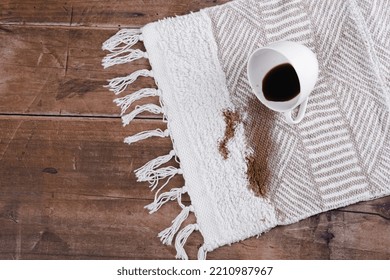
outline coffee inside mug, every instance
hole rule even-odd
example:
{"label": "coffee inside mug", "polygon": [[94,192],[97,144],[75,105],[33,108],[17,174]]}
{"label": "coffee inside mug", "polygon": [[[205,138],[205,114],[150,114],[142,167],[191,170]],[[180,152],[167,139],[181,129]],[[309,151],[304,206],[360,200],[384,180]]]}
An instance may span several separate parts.
{"label": "coffee inside mug", "polygon": [[295,98],[300,92],[300,84],[298,76],[293,66],[289,63],[283,63],[271,69],[264,77],[262,83],[262,88],[265,99],[269,101],[276,102],[284,102],[289,101]]}

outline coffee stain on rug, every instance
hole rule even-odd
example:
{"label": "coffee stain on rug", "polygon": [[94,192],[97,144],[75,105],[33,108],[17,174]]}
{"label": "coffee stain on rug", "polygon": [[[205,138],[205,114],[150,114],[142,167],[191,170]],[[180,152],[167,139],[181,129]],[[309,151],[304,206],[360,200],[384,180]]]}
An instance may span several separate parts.
{"label": "coffee stain on rug", "polygon": [[270,185],[271,175],[274,168],[273,164],[274,160],[275,149],[274,140],[272,136],[272,131],[275,121],[275,113],[263,106],[257,98],[254,97],[248,100],[246,108],[240,108],[248,113],[248,117],[243,121],[244,129],[247,141],[248,149],[251,153],[246,156],[248,187],[253,191],[254,195],[261,197],[270,196]]}
{"label": "coffee stain on rug", "polygon": [[[264,107],[257,98],[253,98],[248,101],[248,106],[240,108],[239,110],[226,109],[222,111],[225,123],[225,132],[223,137],[218,143],[218,150],[224,160],[228,159],[230,152],[228,146],[229,141],[235,137],[237,127],[241,122],[244,126],[245,136],[247,140],[247,148],[250,152],[245,157],[247,168],[246,172],[248,183],[248,188],[252,191],[255,196],[261,197],[265,197],[269,195],[269,187],[271,176],[271,170],[270,161],[272,161],[272,157],[274,146],[271,134],[272,127],[275,121],[275,113]],[[247,112],[248,116],[244,118],[240,112]]]}
{"label": "coffee stain on rug", "polygon": [[229,150],[227,146],[228,142],[234,137],[237,126],[241,120],[240,114],[238,112],[230,110],[231,109],[224,109],[223,114],[226,126],[225,133],[223,139],[219,142],[219,146],[218,148],[220,153],[225,160],[228,158],[229,154]]}
{"label": "coffee stain on rug", "polygon": [[267,170],[267,166],[266,161],[262,160],[256,160],[254,156],[248,156],[246,157],[247,167],[247,175],[250,186],[250,187],[256,196],[262,196],[262,197],[266,196],[267,192],[267,179],[269,175]]}

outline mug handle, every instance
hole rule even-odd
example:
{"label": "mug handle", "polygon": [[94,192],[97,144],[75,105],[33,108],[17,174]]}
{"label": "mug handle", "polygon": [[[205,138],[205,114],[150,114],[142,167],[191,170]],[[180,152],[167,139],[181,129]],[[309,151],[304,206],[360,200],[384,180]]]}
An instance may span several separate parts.
{"label": "mug handle", "polygon": [[305,114],[307,106],[308,100],[308,98],[306,98],[303,103],[302,102],[299,106],[299,111],[297,116],[295,120],[292,117],[292,110],[285,112],[284,115],[288,124],[296,124],[300,122],[303,118]]}

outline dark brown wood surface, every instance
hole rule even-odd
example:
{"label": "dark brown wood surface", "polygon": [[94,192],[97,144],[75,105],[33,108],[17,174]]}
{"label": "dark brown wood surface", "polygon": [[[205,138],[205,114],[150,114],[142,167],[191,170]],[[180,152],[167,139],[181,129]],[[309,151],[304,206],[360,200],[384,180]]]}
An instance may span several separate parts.
{"label": "dark brown wood surface", "polygon": [[[104,53],[101,49],[102,42],[115,33],[119,27],[138,27],[152,21],[227,2],[206,0],[111,1],[3,0],[0,6],[0,259],[174,259],[175,248],[162,245],[157,237],[157,233],[168,226],[180,210],[176,203],[169,203],[151,216],[143,207],[154,199],[146,183],[137,183],[132,171],[152,158],[169,152],[171,144],[169,139],[149,139],[129,146],[123,143],[124,137],[146,129],[165,128],[159,115],[142,114],[126,128],[122,127],[117,108],[112,102],[113,96],[103,86],[109,78],[125,75],[137,69],[149,68],[148,60],[139,60],[131,64],[103,70],[100,63]],[[317,215],[288,226],[280,226],[261,236],[220,248],[208,254],[208,259],[390,259],[390,198],[386,197]],[[201,235],[196,232],[187,240],[186,249],[191,259],[195,258],[202,241]],[[155,86],[152,79],[142,78],[132,85],[133,89]],[[172,186],[180,187],[184,184],[183,179],[177,175],[172,181]],[[149,102],[157,102],[157,98],[149,98]],[[185,195],[184,202],[189,204],[189,198]],[[187,222],[195,221],[193,216]]]}

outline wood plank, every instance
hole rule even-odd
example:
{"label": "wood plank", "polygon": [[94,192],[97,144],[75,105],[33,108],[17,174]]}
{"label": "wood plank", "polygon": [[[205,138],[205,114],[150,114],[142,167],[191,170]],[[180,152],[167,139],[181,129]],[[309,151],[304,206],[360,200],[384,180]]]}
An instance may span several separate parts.
{"label": "wood plank", "polygon": [[[103,69],[100,62],[106,53],[101,50],[101,44],[115,32],[108,30],[83,30],[48,28],[35,28],[7,26],[7,32],[0,32],[0,114],[66,115],[93,116],[119,116],[120,109],[111,101],[116,97],[107,89],[102,86],[107,84],[107,79],[124,76],[138,69],[151,69],[147,59],[141,59],[129,64]],[[133,84],[121,96],[145,87],[155,87],[154,79],[142,77]],[[158,103],[158,97],[142,99],[131,107],[129,111],[133,109],[136,104],[143,103]],[[139,116],[151,118],[161,118],[161,116],[148,113],[144,113]],[[140,43],[137,47],[144,48]]]}
{"label": "wood plank", "polygon": [[[169,225],[180,210],[177,203],[170,203],[159,213],[150,216],[143,207],[152,201],[154,194],[149,191],[147,184],[137,183],[132,171],[157,155],[167,154],[172,147],[169,139],[151,139],[129,146],[121,142],[125,136],[147,129],[164,128],[162,121],[138,120],[127,129],[121,127],[119,119],[56,118],[36,117],[14,117],[10,118],[0,117],[0,208],[0,225],[3,229],[0,234],[0,258],[43,259],[115,258],[136,259],[173,258],[172,247],[163,246],[157,237],[157,233]],[[183,180],[179,175],[170,181],[173,186],[183,186]],[[172,161],[169,164],[178,166],[176,162]]]}
{"label": "wood plank", "polygon": [[[336,210],[310,217],[292,225],[284,226],[279,226],[264,234],[258,238],[251,238],[241,242],[220,248],[208,254],[208,259],[390,259],[390,237],[388,233],[389,221],[380,217],[375,215],[356,213],[346,213]],[[386,201],[390,201],[389,196]],[[196,243],[196,237],[193,242]]]}
{"label": "wood plank", "polygon": [[[19,202],[16,206],[0,200],[0,207],[2,215],[0,222],[2,229],[0,236],[0,258],[5,259],[14,258],[29,259],[173,259],[176,250],[171,246],[163,246],[156,236],[157,232],[168,226],[180,209],[174,202],[164,206],[163,210],[151,215],[145,214],[144,201],[121,198],[113,199],[98,199],[91,197],[66,198],[59,196],[46,196],[39,200]],[[390,259],[389,238],[387,231],[388,225],[378,218],[359,214],[330,211],[288,226],[280,226],[257,238],[251,238],[244,241],[220,248],[208,254],[208,259]],[[202,236],[197,232],[191,235],[186,244],[186,250],[191,258],[196,258],[198,248],[202,243]],[[383,234],[370,235],[369,233],[374,226]],[[193,222],[195,217],[191,216],[187,223]]]}
{"label": "wood plank", "polygon": [[[390,259],[390,233],[389,235],[390,220],[377,215],[369,215],[362,213],[345,212],[341,211],[336,213],[336,215],[332,215],[329,223],[328,232],[331,234],[325,235],[330,237],[329,242],[330,258],[335,259]],[[372,201],[371,204],[381,205],[377,201]],[[389,203],[390,199],[388,196],[385,200]]]}
{"label": "wood plank", "polygon": [[[141,259],[159,259],[174,258],[174,248],[162,245],[156,234],[171,224],[171,221],[180,209],[176,203],[172,203],[164,207],[164,212],[148,215],[144,208],[144,201],[121,198],[116,199],[89,197],[66,198],[54,195],[43,196],[38,199],[14,202],[0,200],[0,225],[2,229],[0,233],[0,259]],[[16,220],[9,218],[10,210],[16,215]],[[201,243],[200,235],[197,242]]]}
{"label": "wood plank", "polygon": [[197,11],[200,9],[228,2],[228,0],[144,0],[122,0],[112,1],[92,0],[88,1],[76,0],[61,1],[55,0],[21,0],[3,0],[0,5],[0,24],[36,24],[72,26],[105,27],[132,26],[140,26],[167,17],[186,14],[192,11]]}
{"label": "wood plank", "polygon": [[[159,120],[137,120],[124,130],[121,126],[119,119],[51,117],[4,117],[0,118],[0,205],[0,259],[43,259],[172,259],[175,255],[175,248],[162,245],[156,236],[158,232],[167,227],[180,210],[176,202],[169,203],[152,216],[143,207],[153,199],[153,194],[148,189],[146,184],[136,182],[132,170],[148,160],[169,152],[171,144],[169,139],[149,139],[130,146],[122,143],[123,137],[146,129],[165,128]],[[388,232],[390,220],[383,213],[384,205],[390,205],[390,196],[373,201],[363,202],[343,209],[317,215],[288,226],[279,226],[258,238],[252,238],[230,246],[225,246],[207,254],[210,259],[390,259],[390,236]],[[203,238],[197,231],[187,240],[186,249],[191,258],[195,258]],[[173,186],[180,186],[184,183],[182,177],[176,177],[171,181]],[[195,221],[193,216],[187,223]]]}
{"label": "wood plank", "polygon": [[384,197],[386,198],[382,198],[371,201],[357,203],[344,208],[343,209],[344,212],[359,212],[366,213],[375,214],[385,219],[386,219],[390,220],[390,201],[389,197]]}
{"label": "wood plank", "polygon": [[[108,79],[126,75],[138,69],[150,68],[148,61],[144,59],[128,64],[105,70],[101,67],[101,60],[105,54],[101,49],[102,42],[114,34],[117,30],[93,29],[75,29],[71,23],[63,26],[58,25],[65,17],[72,17],[76,25],[79,9],[87,22],[102,18],[99,14],[113,13],[117,11],[121,16],[126,16],[126,8],[140,6],[145,8],[153,14],[163,6],[165,11],[178,14],[174,7],[182,8],[182,13],[186,13],[194,7],[204,7],[220,3],[205,1],[184,3],[180,1],[165,2],[157,2],[153,1],[153,5],[143,2],[129,4],[128,0],[113,4],[96,0],[95,6],[91,10],[91,3],[86,3],[82,1],[72,1],[65,3],[58,1],[47,3],[47,1],[7,1],[0,5],[3,25],[0,30],[0,58],[2,62],[0,69],[0,114],[57,115],[104,116],[118,116],[119,110],[112,102],[113,96],[103,87]],[[141,78],[126,91],[130,93],[144,87],[155,87],[153,79]],[[158,104],[158,98],[146,98],[130,107],[129,112],[139,103],[151,103]],[[150,118],[161,118],[161,116],[143,112],[139,117]],[[41,27],[26,26],[29,22],[43,23]],[[9,23],[23,23],[23,27],[10,25]],[[144,49],[140,43],[137,47]],[[114,18],[121,18],[116,15]]]}
{"label": "wood plank", "polygon": [[[147,199],[153,199],[153,194],[149,191],[147,183],[136,183],[136,178],[132,171],[157,156],[168,154],[172,147],[171,140],[167,138],[149,139],[129,146],[123,143],[123,139],[140,131],[167,127],[162,121],[142,120],[136,121],[125,128],[121,126],[120,119],[67,118],[13,117],[9,119],[5,117],[0,117],[0,183],[1,196],[13,196],[17,187],[18,200],[33,195],[38,197],[43,193],[56,193],[77,195],[98,196]],[[171,183],[175,186],[183,186],[183,181],[180,176],[175,176]],[[175,160],[169,163],[177,167]]]}

